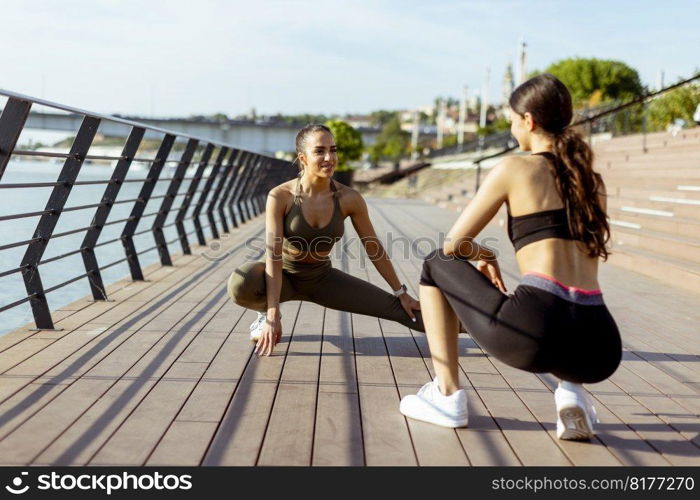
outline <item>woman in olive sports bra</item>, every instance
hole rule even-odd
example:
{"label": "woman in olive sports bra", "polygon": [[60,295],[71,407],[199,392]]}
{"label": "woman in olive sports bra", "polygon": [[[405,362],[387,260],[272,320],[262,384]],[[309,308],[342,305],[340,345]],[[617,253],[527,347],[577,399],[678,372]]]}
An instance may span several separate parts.
{"label": "woman in olive sports bra", "polygon": [[[444,247],[426,257],[421,278],[420,299],[436,377],[416,394],[404,397],[399,410],[406,416],[449,427],[467,426],[468,408],[465,390],[460,390],[457,342],[458,320],[484,351],[504,363],[529,372],[553,374],[561,380],[554,394],[557,417],[557,436],[562,439],[590,439],[596,412],[581,384],[603,381],[615,371],[621,359],[621,342],[618,329],[603,300],[597,278],[598,260],[607,257],[606,243],[609,237],[604,187],[601,177],[592,170],[592,151],[576,131],[568,127],[573,115],[569,90],[552,75],[544,74],[527,81],[517,88],[510,97],[511,130],[523,151],[533,151],[529,157],[508,157],[493,168],[485,182],[449,232]],[[524,277],[511,295],[506,295],[495,252],[473,240],[505,202],[508,209],[508,233],[516,251],[516,260]]]}
{"label": "woman in olive sports bra", "polygon": [[[259,317],[251,326],[251,338],[256,344],[256,353],[269,355],[282,336],[279,308],[279,303],[291,300],[311,301],[329,308],[396,321],[418,331],[424,331],[419,303],[408,294],[405,286],[399,280],[388,257],[375,233],[363,198],[357,191],[337,183],[331,178],[337,162],[336,146],[331,131],[323,125],[309,125],[298,132],[296,140],[297,157],[302,167],[299,178],[274,187],[268,195],[266,211],[266,258],[264,262],[247,263],[232,273],[228,283],[228,293],[238,305],[258,311]],[[374,285],[332,267],[329,255],[333,246],[344,235],[344,219],[349,216],[369,258],[394,292],[389,293]]]}

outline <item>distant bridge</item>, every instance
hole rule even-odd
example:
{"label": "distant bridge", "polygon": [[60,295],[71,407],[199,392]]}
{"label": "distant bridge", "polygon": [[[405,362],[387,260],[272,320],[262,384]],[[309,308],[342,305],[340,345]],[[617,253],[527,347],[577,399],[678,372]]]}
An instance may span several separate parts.
{"label": "distant bridge", "polygon": [[[231,145],[262,154],[273,154],[280,151],[290,152],[294,150],[295,137],[302,125],[246,120],[227,120],[221,121],[208,119],[184,118],[155,119],[118,115],[114,116],[147,124],[152,126]],[[82,119],[81,115],[50,112],[31,111],[26,124],[25,128],[73,132],[78,131]],[[104,121],[100,127],[100,133],[106,136],[126,137],[130,128],[119,123]],[[362,128],[360,131],[365,144],[373,144],[380,129]],[[148,130],[145,138],[159,138],[161,134]]]}

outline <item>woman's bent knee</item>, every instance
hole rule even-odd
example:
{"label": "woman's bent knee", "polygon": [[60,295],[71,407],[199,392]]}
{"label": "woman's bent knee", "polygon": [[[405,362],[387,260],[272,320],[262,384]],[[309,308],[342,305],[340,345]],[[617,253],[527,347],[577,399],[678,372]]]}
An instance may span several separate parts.
{"label": "woman's bent knee", "polygon": [[266,301],[265,292],[265,264],[261,262],[257,262],[242,266],[234,271],[229,278],[227,286],[228,295],[232,298],[234,302],[240,306],[257,310],[264,307]]}
{"label": "woman's bent knee", "polygon": [[440,262],[448,258],[441,249],[434,250],[427,254],[423,263],[420,279],[420,284],[426,286],[437,286],[432,276],[432,273],[435,267]]}

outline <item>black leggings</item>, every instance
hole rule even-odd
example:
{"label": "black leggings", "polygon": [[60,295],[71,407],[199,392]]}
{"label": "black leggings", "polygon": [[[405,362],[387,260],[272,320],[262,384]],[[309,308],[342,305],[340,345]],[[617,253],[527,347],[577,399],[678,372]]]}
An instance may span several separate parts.
{"label": "black leggings", "polygon": [[602,295],[594,292],[577,291],[540,276],[527,275],[511,296],[504,294],[487,278],[466,260],[447,256],[441,251],[433,251],[425,260],[421,277],[421,285],[437,287],[441,290],[467,331],[483,350],[508,365],[531,372],[539,373],[548,372],[563,380],[578,383],[594,383],[604,380],[615,371],[621,360],[622,350],[620,335],[614,320],[602,300]]}

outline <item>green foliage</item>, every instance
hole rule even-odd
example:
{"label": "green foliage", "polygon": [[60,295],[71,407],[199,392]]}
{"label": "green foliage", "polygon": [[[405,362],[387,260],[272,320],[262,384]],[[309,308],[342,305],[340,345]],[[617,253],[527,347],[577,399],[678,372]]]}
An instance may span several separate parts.
{"label": "green foliage", "polygon": [[[552,74],[561,80],[570,90],[575,106],[596,105],[599,101],[622,100],[629,100],[642,94],[644,90],[637,71],[620,61],[582,58],[569,58],[551,64],[545,72]],[[535,76],[532,72],[530,76]]]}
{"label": "green foliage", "polygon": [[388,123],[399,116],[397,111],[378,110],[371,113],[370,116],[372,125],[379,127],[384,127]]}
{"label": "green foliage", "polygon": [[477,127],[477,135],[481,136],[485,136],[496,133],[506,131],[510,129],[510,123],[506,118],[500,117],[495,120],[484,127]]}
{"label": "green foliage", "polygon": [[410,142],[410,134],[402,129],[398,115],[387,122],[383,127],[380,133],[377,137],[375,144],[370,147],[369,151],[371,160],[376,163],[380,159],[388,159],[397,162],[401,157],[407,153]]}
{"label": "green foliage", "polygon": [[690,84],[668,92],[656,98],[649,104],[648,115],[648,124],[650,130],[665,130],[667,126],[677,119],[681,119],[686,121],[686,123],[693,123],[693,115],[696,108],[700,102],[700,85],[694,84]]}
{"label": "green foliage", "polygon": [[363,150],[363,143],[361,133],[347,123],[341,120],[330,120],[325,123],[331,130],[335,138],[338,154],[338,165],[336,170],[341,171],[353,169],[348,164],[350,161],[359,159]]}

